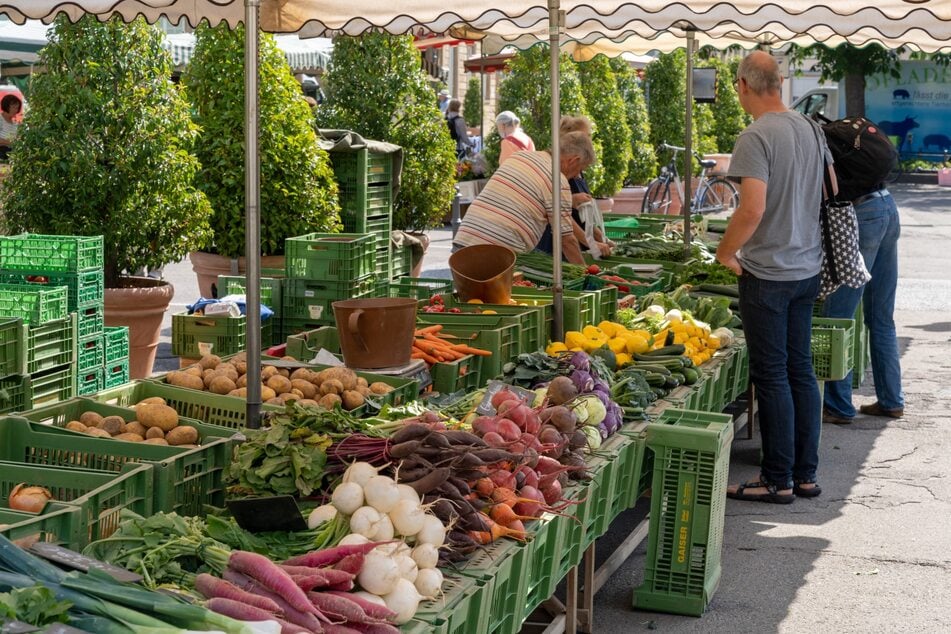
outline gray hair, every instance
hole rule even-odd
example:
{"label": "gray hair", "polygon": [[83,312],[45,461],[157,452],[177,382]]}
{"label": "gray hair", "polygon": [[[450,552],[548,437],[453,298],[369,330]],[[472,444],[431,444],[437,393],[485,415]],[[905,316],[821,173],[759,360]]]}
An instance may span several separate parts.
{"label": "gray hair", "polygon": [[575,131],[560,135],[560,144],[562,156],[578,156],[586,167],[592,165],[596,159],[595,152],[591,138],[588,134],[582,131]]}
{"label": "gray hair", "polygon": [[772,56],[762,51],[756,51],[747,56],[740,62],[736,77],[745,79],[747,85],[754,94],[761,95],[778,93],[781,88],[781,77],[778,64]]}
{"label": "gray hair", "polygon": [[520,124],[520,120],[518,116],[511,111],[502,111],[496,118],[496,125],[506,125],[517,126]]}
{"label": "gray hair", "polygon": [[574,132],[582,132],[590,136],[592,133],[592,123],[588,117],[582,116],[578,116],[564,115],[560,121],[560,134],[563,135]]}

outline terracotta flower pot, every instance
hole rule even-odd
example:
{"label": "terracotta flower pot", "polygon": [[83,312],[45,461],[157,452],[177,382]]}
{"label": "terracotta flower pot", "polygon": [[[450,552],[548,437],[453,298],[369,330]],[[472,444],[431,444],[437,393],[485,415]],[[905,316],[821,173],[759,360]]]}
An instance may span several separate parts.
{"label": "terracotta flower pot", "polygon": [[[247,272],[246,257],[234,259],[219,255],[205,252],[190,252],[189,257],[198,280],[199,290],[202,297],[213,298],[212,286],[217,284],[218,275],[242,275]],[[261,263],[262,269],[284,270],[285,264],[285,256],[261,256]]]}
{"label": "terracotta flower pot", "polygon": [[612,212],[615,202],[613,198],[609,197],[607,198],[596,198],[595,200],[598,207],[602,214],[608,213]]}
{"label": "terracotta flower pot", "polygon": [[412,277],[417,278],[421,277],[421,273],[423,266],[423,261],[430,242],[429,236],[424,233],[413,233],[413,235],[421,241],[423,254],[419,258],[418,260],[414,262],[411,273]]}
{"label": "terracotta flower pot", "polygon": [[174,294],[174,287],[167,282],[141,277],[124,277],[119,281],[124,285],[119,288],[106,288],[104,296],[104,314],[106,326],[129,326],[129,335],[130,355],[129,360],[130,378],[136,379],[146,378],[151,375],[159,341],[163,317]]}

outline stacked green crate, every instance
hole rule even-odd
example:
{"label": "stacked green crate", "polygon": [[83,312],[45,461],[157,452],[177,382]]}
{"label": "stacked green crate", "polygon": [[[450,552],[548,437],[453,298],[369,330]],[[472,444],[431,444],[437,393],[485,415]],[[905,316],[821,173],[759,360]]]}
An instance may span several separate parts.
{"label": "stacked green crate", "polygon": [[341,206],[341,218],[345,231],[353,233],[365,233],[373,235],[376,240],[374,251],[374,270],[377,279],[389,279],[395,276],[391,268],[394,257],[390,236],[392,230],[393,192],[392,154],[375,153],[365,149],[353,151],[331,151],[330,156],[339,189],[339,198]]}
{"label": "stacked green crate", "polygon": [[[284,282],[283,277],[261,277],[260,282],[260,303],[272,310],[273,314],[269,319],[270,336],[266,341],[263,337],[265,323],[262,323],[262,344],[268,346],[283,343],[281,322],[282,316],[282,294]],[[244,275],[231,276],[227,275],[218,275],[217,297],[223,297],[227,295],[246,295],[247,281]],[[273,270],[283,276],[283,271]]]}
{"label": "stacked green crate", "polygon": [[130,381],[129,364],[129,328],[124,326],[117,327],[106,327],[104,334],[104,389],[114,388]]}
{"label": "stacked green crate", "polygon": [[288,239],[285,244],[287,276],[282,293],[282,340],[288,336],[335,323],[332,307],[333,301],[373,296],[376,288],[376,238],[373,234],[355,233],[327,234],[315,233]]}

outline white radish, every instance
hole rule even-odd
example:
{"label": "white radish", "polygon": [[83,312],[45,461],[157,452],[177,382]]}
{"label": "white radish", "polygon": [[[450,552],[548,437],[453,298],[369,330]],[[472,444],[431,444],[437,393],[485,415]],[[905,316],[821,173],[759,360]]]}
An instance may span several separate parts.
{"label": "white radish", "polygon": [[400,494],[395,481],[389,477],[377,475],[369,479],[364,487],[365,503],[373,507],[381,513],[389,513],[396,505],[400,500]]}
{"label": "white radish", "polygon": [[383,598],[388,608],[397,614],[392,621],[397,625],[407,623],[416,614],[421,597],[414,584],[404,579],[399,579],[391,592],[384,595]]}
{"label": "white radish", "polygon": [[427,543],[438,547],[443,545],[445,541],[446,529],[439,518],[433,515],[424,515],[423,524],[416,536],[417,544],[423,544]]}
{"label": "white radish", "polygon": [[435,568],[438,564],[438,547],[429,543],[422,543],[414,548],[411,555],[420,570]]}
{"label": "white radish", "polygon": [[410,486],[406,484],[398,484],[397,488],[400,494],[401,499],[405,499],[413,501],[418,505],[422,503],[419,494]]}
{"label": "white radish", "polygon": [[358,509],[364,505],[364,492],[362,486],[354,482],[339,484],[333,492],[331,502],[338,511],[346,515],[351,515]]}
{"label": "white radish", "polygon": [[359,534],[371,539],[375,538],[381,519],[381,515],[377,510],[370,506],[363,506],[356,510],[351,516],[349,521],[350,529],[353,533]]}
{"label": "white radish", "polygon": [[372,478],[378,474],[378,470],[371,464],[364,462],[353,462],[344,473],[342,480],[343,484],[352,482],[358,484],[362,487]]}
{"label": "white radish", "polygon": [[375,541],[391,541],[394,537],[394,529],[391,521],[388,515],[383,512],[380,516],[380,520],[377,525],[377,529],[375,533],[371,538]]}
{"label": "white radish", "polygon": [[395,558],[400,569],[401,577],[411,582],[415,582],[418,572],[418,568],[416,563],[409,555],[400,555]]}
{"label": "white radish", "polygon": [[338,511],[332,504],[325,504],[312,510],[308,517],[308,528],[313,529],[328,521],[331,521],[335,519]]}
{"label": "white radish", "polygon": [[443,575],[439,569],[435,568],[426,568],[419,571],[414,584],[421,595],[429,600],[437,597],[441,591],[443,580]]}
{"label": "white radish", "polygon": [[403,500],[399,501],[391,511],[389,515],[397,534],[405,536],[414,536],[422,529],[426,515],[421,506],[409,500]]}
{"label": "white radish", "polygon": [[379,596],[362,590],[353,593],[354,595],[374,604],[385,607],[386,605],[385,601]]}
{"label": "white radish", "polygon": [[395,590],[397,586],[397,582],[402,580],[399,566],[394,559],[375,549],[366,555],[363,566],[357,578],[359,585],[365,590],[379,596],[387,595]]}
{"label": "white radish", "polygon": [[354,533],[351,533],[340,540],[338,545],[343,546],[357,546],[366,544],[370,542],[368,538],[362,535]]}

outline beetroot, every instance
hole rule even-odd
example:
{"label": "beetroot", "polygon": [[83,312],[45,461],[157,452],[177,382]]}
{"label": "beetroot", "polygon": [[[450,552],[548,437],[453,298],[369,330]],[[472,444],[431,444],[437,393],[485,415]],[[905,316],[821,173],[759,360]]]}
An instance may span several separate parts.
{"label": "beetroot", "polygon": [[497,409],[505,402],[511,400],[518,401],[518,397],[515,393],[508,389],[504,388],[495,393],[492,397],[490,402],[493,408]]}
{"label": "beetroot", "polygon": [[508,444],[506,440],[500,435],[496,432],[489,432],[484,435],[483,439],[486,444],[491,447],[498,448],[504,447]]}
{"label": "beetroot", "polygon": [[472,426],[473,431],[478,435],[483,436],[488,433],[495,432],[497,433],[498,425],[498,419],[494,417],[484,416],[479,416],[473,421]]}
{"label": "beetroot", "polygon": [[528,486],[537,489],[539,477],[535,470],[526,465],[523,465],[516,471],[524,477],[523,487]]}
{"label": "beetroot", "polygon": [[507,441],[514,441],[520,438],[522,431],[514,422],[505,418],[503,418],[498,421],[498,425],[497,432]]}
{"label": "beetroot", "polygon": [[547,505],[553,505],[560,501],[563,494],[561,486],[557,479],[553,481],[546,487],[540,490]]}

